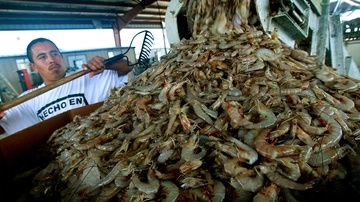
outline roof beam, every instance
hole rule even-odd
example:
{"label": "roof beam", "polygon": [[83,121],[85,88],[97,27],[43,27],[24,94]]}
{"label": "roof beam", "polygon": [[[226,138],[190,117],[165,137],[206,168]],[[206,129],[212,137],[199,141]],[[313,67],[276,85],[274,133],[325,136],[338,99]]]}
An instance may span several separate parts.
{"label": "roof beam", "polygon": [[127,26],[138,14],[148,6],[156,1],[157,0],[142,0],[142,2],[138,5],[137,5],[132,9],[128,12],[123,15],[123,16],[116,18],[116,27],[119,31]]}

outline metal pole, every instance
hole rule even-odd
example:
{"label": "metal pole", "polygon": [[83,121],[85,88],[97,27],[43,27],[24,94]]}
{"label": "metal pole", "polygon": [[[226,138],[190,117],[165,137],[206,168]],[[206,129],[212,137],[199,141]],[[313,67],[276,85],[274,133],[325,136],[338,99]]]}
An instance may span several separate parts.
{"label": "metal pole", "polygon": [[329,14],[330,0],[322,0],[321,5],[321,15],[319,19],[319,26],[317,44],[317,50],[318,62],[322,64],[324,64],[325,59],[326,47],[328,29],[329,21]]}

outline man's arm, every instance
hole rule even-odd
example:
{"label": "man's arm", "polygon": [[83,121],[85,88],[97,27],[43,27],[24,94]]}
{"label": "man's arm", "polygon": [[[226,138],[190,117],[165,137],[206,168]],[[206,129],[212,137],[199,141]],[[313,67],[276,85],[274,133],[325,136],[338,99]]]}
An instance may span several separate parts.
{"label": "man's arm", "polygon": [[[91,69],[90,76],[91,77],[104,71],[106,63],[104,58],[99,56],[96,56],[94,57],[88,61],[88,64],[83,64],[82,67],[84,70]],[[127,60],[123,59],[119,60],[106,67],[106,69],[108,69],[113,70],[118,72],[119,76],[124,75],[125,75],[131,71],[132,69],[132,67],[127,65]]]}
{"label": "man's arm", "polygon": [[[1,125],[0,127],[0,134],[6,133],[5,132],[5,131]],[[0,112],[0,120],[5,116],[5,112]]]}

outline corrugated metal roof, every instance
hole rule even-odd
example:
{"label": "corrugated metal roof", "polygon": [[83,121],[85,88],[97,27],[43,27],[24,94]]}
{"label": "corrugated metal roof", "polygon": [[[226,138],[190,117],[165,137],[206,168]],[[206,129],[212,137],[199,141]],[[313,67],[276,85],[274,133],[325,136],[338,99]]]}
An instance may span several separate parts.
{"label": "corrugated metal roof", "polygon": [[114,24],[116,24],[116,19],[120,19],[127,13],[135,8],[139,8],[139,6],[149,4],[136,15],[126,27],[127,28],[161,28],[161,21],[164,21],[166,10],[170,0],[157,0],[159,1],[149,0],[137,1],[131,0],[49,0],[0,0],[0,30],[43,30],[66,29],[111,29]]}
{"label": "corrugated metal roof", "polygon": [[[126,27],[116,27],[120,30],[123,28],[137,28],[141,29],[156,28],[162,28],[162,24],[165,20],[165,13],[170,0],[76,0],[0,0],[0,31],[21,30],[47,30],[70,29],[111,29],[115,26],[120,26],[116,22],[117,19],[126,24]],[[341,14],[360,9],[360,0],[330,0],[330,14],[338,13]],[[358,40],[360,35],[358,31],[360,18],[347,23],[343,23],[344,36],[344,40]],[[128,22],[122,18],[127,14],[135,8],[141,5],[148,5],[138,13]]]}

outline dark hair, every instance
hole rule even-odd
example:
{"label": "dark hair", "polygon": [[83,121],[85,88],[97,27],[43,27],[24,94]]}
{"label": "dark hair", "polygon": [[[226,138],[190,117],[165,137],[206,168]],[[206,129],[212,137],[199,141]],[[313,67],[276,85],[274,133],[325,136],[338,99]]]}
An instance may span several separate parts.
{"label": "dark hair", "polygon": [[28,60],[32,63],[33,63],[32,54],[32,53],[31,49],[34,44],[41,42],[48,42],[53,44],[60,53],[60,50],[59,49],[54,42],[48,39],[44,38],[38,38],[33,40],[28,44],[27,49],[27,54]]}

